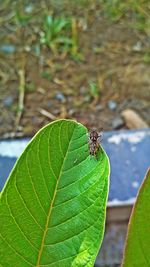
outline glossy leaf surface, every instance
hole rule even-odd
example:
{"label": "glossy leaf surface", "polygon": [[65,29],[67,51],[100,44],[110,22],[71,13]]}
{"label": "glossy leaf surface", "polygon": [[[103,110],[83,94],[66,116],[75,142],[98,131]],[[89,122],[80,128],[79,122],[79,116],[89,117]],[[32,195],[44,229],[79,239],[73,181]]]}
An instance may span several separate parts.
{"label": "glossy leaf surface", "polygon": [[149,170],[139,191],[137,199],[133,209],[128,228],[128,234],[125,248],[124,257],[122,265],[122,267],[137,267],[149,267],[150,265],[150,170]]}
{"label": "glossy leaf surface", "polygon": [[87,130],[84,126],[73,121],[65,120],[60,120],[46,126],[36,134],[18,160],[1,194],[0,207],[0,228],[1,236],[0,243],[1,267],[36,267],[43,266],[48,267],[93,266],[97,254],[103,237],[105,218],[106,204],[108,192],[109,178],[109,161],[102,148],[98,154],[98,159],[89,155],[88,139]]}

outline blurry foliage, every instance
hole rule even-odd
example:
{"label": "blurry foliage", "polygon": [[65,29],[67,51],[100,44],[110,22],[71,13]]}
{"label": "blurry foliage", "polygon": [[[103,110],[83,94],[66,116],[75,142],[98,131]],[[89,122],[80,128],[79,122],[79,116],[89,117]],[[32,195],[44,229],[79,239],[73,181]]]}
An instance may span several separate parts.
{"label": "blurry foliage", "polygon": [[[37,43],[39,43],[50,48],[53,52],[57,53],[59,51],[68,53],[76,60],[80,59],[78,43],[78,34],[77,19],[72,12],[69,12],[68,6],[77,12],[81,10],[85,9],[85,14],[86,19],[88,18],[89,10],[99,9],[110,21],[115,22],[123,18],[123,17],[127,18],[127,26],[146,33],[148,36],[150,32],[150,2],[147,0],[129,0],[125,1],[117,0],[75,0],[77,1],[69,0],[52,0],[48,3],[45,3],[45,1],[40,1],[35,10],[35,4],[24,1],[13,1],[13,3],[9,0],[6,1],[2,1],[2,9],[4,8],[8,9],[11,3],[11,12],[6,18],[0,19],[0,23],[4,19],[4,21],[13,19],[13,23],[17,26],[25,27],[36,23],[36,27],[38,28],[38,32],[40,32],[40,41],[37,37]],[[44,18],[42,14],[46,14]]]}
{"label": "blurry foliage", "polygon": [[[125,1],[117,0],[70,0],[30,1],[22,0],[20,1],[2,0],[0,7],[1,15],[0,19],[1,33],[1,38],[0,53],[7,58],[1,62],[2,66],[2,71],[0,74],[3,83],[9,89],[12,80],[16,79],[14,82],[19,84],[17,74],[19,69],[23,69],[25,84],[24,89],[31,92],[41,88],[47,89],[49,80],[55,83],[51,85],[51,90],[62,90],[59,88],[72,88],[73,96],[68,97],[68,105],[79,101],[73,95],[78,95],[78,90],[84,85],[87,89],[85,95],[85,103],[95,100],[107,101],[100,98],[101,94],[108,88],[107,95],[109,90],[115,92],[119,98],[121,94],[117,92],[116,88],[124,88],[132,86],[133,83],[136,90],[143,85],[145,89],[144,80],[147,86],[148,80],[148,68],[144,64],[150,64],[150,54],[148,46],[148,35],[150,31],[150,18],[149,14],[150,4],[149,0],[129,0]],[[30,71],[33,82],[28,82],[28,78]],[[69,60],[72,59],[78,63],[82,60],[82,64],[75,64]],[[25,64],[22,64],[22,54],[24,58]],[[9,65],[9,59],[10,61],[14,58],[13,62]],[[140,76],[141,72],[145,74],[137,80]],[[116,29],[114,38],[111,37]],[[144,63],[141,68],[140,62]],[[32,76],[32,72],[37,74]],[[15,75],[11,74],[14,70]]]}
{"label": "blurry foliage", "polygon": [[52,75],[48,72],[50,71],[44,71],[41,73],[41,77],[46,79],[50,81],[52,80]]}
{"label": "blurry foliage", "polygon": [[36,88],[36,85],[34,83],[30,82],[26,82],[26,88],[25,88],[27,92],[34,92]]}
{"label": "blurry foliage", "polygon": [[90,95],[92,98],[97,99],[99,96],[99,88],[98,84],[92,81],[89,81],[89,91]]}
{"label": "blurry foliage", "polygon": [[144,62],[146,63],[150,63],[150,52],[146,52],[143,57]]}
{"label": "blurry foliage", "polygon": [[41,44],[43,44],[47,46],[55,53],[59,50],[66,52],[70,52],[73,45],[74,41],[71,36],[68,36],[68,31],[70,34],[71,30],[71,21],[69,18],[61,17],[54,17],[50,15],[46,15],[44,18],[43,25],[43,30],[41,34],[41,38],[40,40]]}
{"label": "blurry foliage", "polygon": [[15,12],[15,19],[18,25],[22,27],[23,27],[27,26],[32,17],[30,15],[26,15],[22,13],[19,9],[16,9]]}
{"label": "blurry foliage", "polygon": [[122,1],[118,0],[111,0],[113,1],[105,0],[101,0],[102,6],[104,11],[108,18],[112,20],[112,21],[116,21],[117,20],[121,18],[119,17],[122,17],[125,7],[126,7],[126,3]]}
{"label": "blurry foliage", "polygon": [[131,21],[130,26],[137,29],[138,30],[144,31],[148,34],[149,34],[150,28],[150,12],[149,14],[150,8],[150,2],[147,0],[138,0],[140,1],[132,0],[125,1],[117,0],[101,0],[102,7],[104,12],[109,19],[113,21],[117,21],[122,17],[130,17]]}

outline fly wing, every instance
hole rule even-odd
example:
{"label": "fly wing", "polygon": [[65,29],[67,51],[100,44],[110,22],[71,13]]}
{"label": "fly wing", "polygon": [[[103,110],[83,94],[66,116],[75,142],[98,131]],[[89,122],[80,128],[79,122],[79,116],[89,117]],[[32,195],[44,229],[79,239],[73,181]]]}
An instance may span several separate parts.
{"label": "fly wing", "polygon": [[102,141],[102,137],[103,133],[101,131],[98,136],[98,139],[97,139],[99,143]]}

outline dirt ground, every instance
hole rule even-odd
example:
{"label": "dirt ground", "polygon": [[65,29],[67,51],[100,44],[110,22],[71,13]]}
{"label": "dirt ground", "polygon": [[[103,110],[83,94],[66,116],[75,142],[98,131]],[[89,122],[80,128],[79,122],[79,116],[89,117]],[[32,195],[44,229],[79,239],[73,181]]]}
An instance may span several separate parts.
{"label": "dirt ground", "polygon": [[[53,1],[39,1],[38,3],[25,1],[3,1],[0,10],[0,58],[0,137],[21,136],[31,136],[40,128],[49,122],[58,118],[68,118],[75,119],[90,128],[109,130],[127,128],[121,116],[121,112],[128,108],[135,110],[149,126],[150,122],[150,114],[148,109],[150,102],[150,62],[149,41],[150,39],[148,27],[146,29],[148,1],[136,10],[130,8],[126,11],[125,7],[113,16],[101,0],[99,5],[96,1],[89,1],[74,5],[71,0],[69,5],[66,5],[66,1],[56,1],[60,4],[54,4]],[[46,44],[41,43],[41,37],[45,32],[43,19],[45,14],[49,14],[55,17],[65,16],[71,18],[71,28],[67,30],[67,36],[74,41],[74,45],[64,51],[61,44],[54,49]],[[135,27],[139,23],[138,14],[143,15],[141,22],[141,27]]]}

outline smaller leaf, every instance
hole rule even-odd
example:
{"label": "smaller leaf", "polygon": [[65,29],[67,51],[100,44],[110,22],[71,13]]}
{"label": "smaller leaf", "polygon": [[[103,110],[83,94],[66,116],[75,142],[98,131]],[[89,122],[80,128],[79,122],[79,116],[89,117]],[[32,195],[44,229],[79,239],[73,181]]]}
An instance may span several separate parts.
{"label": "smaller leaf", "polygon": [[62,44],[71,45],[72,44],[72,40],[70,38],[63,36],[61,36],[55,39],[55,43]]}
{"label": "smaller leaf", "polygon": [[150,265],[150,168],[139,191],[136,202],[134,206],[130,220],[128,229],[128,233],[125,247],[123,263],[122,262],[122,267],[149,267]]}
{"label": "smaller leaf", "polygon": [[46,19],[46,25],[50,27],[52,25],[53,21],[53,20],[52,16],[48,15],[47,14],[45,21]]}
{"label": "smaller leaf", "polygon": [[54,21],[54,30],[55,34],[61,33],[59,32],[64,29],[69,22],[67,19],[63,18],[56,18]]}

